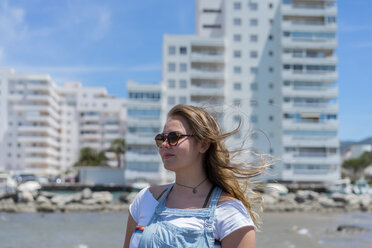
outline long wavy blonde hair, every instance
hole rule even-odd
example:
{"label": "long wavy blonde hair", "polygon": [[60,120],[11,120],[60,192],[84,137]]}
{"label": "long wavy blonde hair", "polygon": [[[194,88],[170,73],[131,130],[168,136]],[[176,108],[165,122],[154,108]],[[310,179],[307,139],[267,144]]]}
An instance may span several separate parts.
{"label": "long wavy blonde hair", "polygon": [[237,128],[229,132],[223,133],[216,119],[206,109],[189,105],[180,104],[173,107],[168,113],[168,117],[181,116],[187,120],[194,138],[199,142],[207,142],[211,145],[205,154],[203,166],[209,181],[220,188],[231,196],[241,201],[244,205],[251,216],[257,228],[261,222],[259,213],[261,209],[262,195],[257,191],[261,184],[248,180],[263,173],[267,167],[271,165],[267,158],[256,153],[252,153],[257,159],[243,160],[236,160],[240,155],[248,149],[241,148],[230,152],[225,145],[225,139],[238,133],[241,127],[241,119]]}

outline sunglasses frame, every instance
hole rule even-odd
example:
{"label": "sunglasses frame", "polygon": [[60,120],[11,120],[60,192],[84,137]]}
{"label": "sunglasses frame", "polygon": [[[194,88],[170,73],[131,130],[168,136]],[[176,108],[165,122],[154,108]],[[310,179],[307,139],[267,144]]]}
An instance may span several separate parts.
{"label": "sunglasses frame", "polygon": [[[159,149],[162,145],[164,141],[168,141],[166,142],[170,145],[168,146],[176,146],[181,138],[186,137],[190,137],[194,135],[190,134],[182,134],[175,132],[170,132],[167,134],[161,133],[156,135],[155,138],[155,142],[158,148],[159,146]],[[176,140],[174,144],[171,144],[170,140],[169,139],[169,135],[172,135],[175,134]],[[158,139],[156,138],[160,136],[162,136],[162,139]],[[161,144],[160,142],[161,140]],[[159,145],[158,143],[159,141]]]}

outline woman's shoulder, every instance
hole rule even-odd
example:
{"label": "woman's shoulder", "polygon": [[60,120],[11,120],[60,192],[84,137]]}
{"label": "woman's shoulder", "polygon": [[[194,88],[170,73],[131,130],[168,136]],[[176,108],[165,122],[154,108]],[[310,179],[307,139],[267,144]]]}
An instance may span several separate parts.
{"label": "woman's shoulder", "polygon": [[232,196],[228,193],[224,191],[222,191],[222,192],[217,205],[219,205],[223,204],[227,202],[234,201],[238,200],[238,199]]}
{"label": "woman's shoulder", "polygon": [[166,191],[171,184],[167,184],[165,185],[153,185],[148,188],[149,192],[151,193],[155,200],[156,199],[162,194],[162,193]]}

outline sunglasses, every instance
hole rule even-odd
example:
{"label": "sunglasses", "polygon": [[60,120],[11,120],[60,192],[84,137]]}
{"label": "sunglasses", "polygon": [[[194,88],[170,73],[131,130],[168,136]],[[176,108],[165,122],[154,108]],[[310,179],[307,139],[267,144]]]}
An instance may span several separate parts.
{"label": "sunglasses", "polygon": [[167,134],[160,134],[156,135],[155,140],[156,145],[159,147],[161,147],[164,141],[167,140],[168,144],[171,146],[176,146],[181,138],[185,137],[189,137],[194,135],[188,134],[180,134],[176,132],[171,132]]}

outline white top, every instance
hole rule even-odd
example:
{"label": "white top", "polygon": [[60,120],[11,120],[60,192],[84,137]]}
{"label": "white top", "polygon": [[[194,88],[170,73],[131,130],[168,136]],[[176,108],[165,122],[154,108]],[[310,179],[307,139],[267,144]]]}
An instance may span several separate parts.
{"label": "white top", "polygon": [[[221,240],[231,233],[240,228],[247,226],[251,226],[256,228],[250,216],[241,201],[237,200],[233,200],[224,203],[217,206],[215,212],[215,219],[213,223],[213,231],[216,239]],[[129,209],[131,215],[137,224],[137,226],[146,226],[150,220],[154,212],[158,202],[146,187],[139,192],[130,206]],[[162,217],[167,220],[172,224],[179,227],[199,230],[203,228],[206,218],[200,217],[183,217],[168,215]],[[130,241],[130,248],[137,248],[142,234],[134,231]]]}

